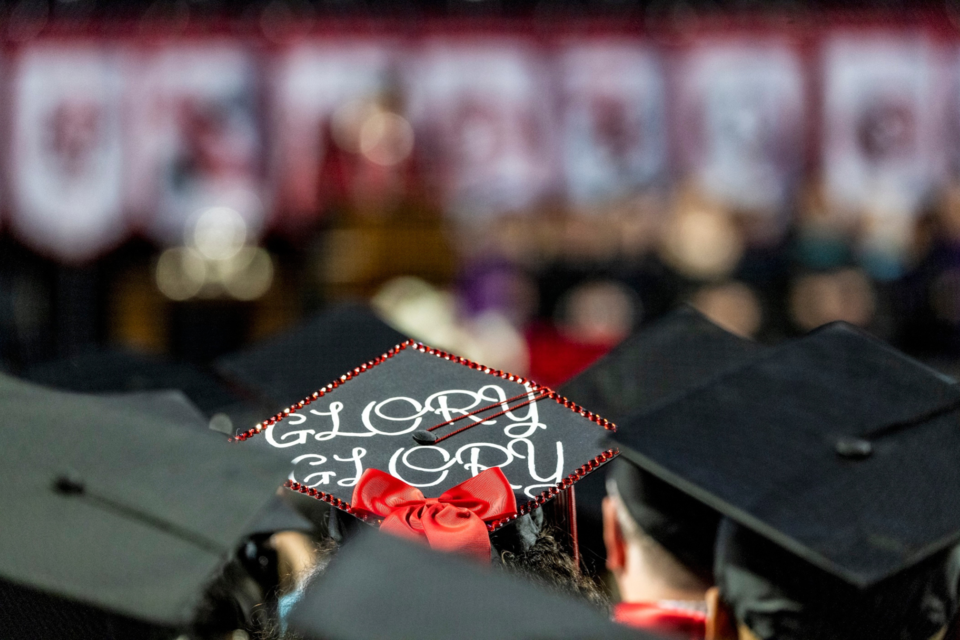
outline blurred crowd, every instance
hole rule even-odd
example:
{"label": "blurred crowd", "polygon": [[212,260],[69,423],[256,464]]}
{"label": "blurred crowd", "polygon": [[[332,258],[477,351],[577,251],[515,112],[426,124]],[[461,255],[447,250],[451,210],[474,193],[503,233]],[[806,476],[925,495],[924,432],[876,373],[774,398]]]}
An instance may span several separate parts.
{"label": "blurred crowd", "polygon": [[[911,223],[893,261],[862,246],[862,221],[839,224],[814,186],[809,187],[774,234],[765,228],[771,220],[727,209],[689,189],[641,194],[588,213],[553,210],[499,217],[468,225],[454,224],[433,211],[411,207],[386,213],[333,212],[316,228],[302,228],[295,237],[268,237],[265,249],[243,249],[267,262],[274,280],[265,296],[249,301],[227,298],[214,281],[205,297],[184,301],[170,300],[167,288],[186,285],[164,283],[166,270],[180,269],[171,250],[160,256],[142,241],[134,241],[89,266],[63,266],[36,255],[6,237],[0,287],[1,355],[12,365],[26,365],[107,342],[204,361],[290,324],[322,306],[349,299],[370,299],[381,315],[406,334],[552,385],[564,382],[641,325],[686,301],[734,333],[773,343],[835,320],[846,320],[910,352],[948,367],[960,354],[960,223],[960,203],[955,186],[940,191]],[[253,258],[244,258],[252,265],[234,277],[246,287],[260,286]]]}
{"label": "blurred crowd", "polygon": [[957,52],[949,12],[891,13],[839,17],[828,27],[767,16],[739,22],[722,14],[631,31],[605,23],[590,31],[562,18],[529,31],[507,21],[468,25],[429,21],[411,33],[297,30],[292,23],[252,39],[173,30],[161,20],[147,47],[121,29],[105,38],[86,27],[71,32],[49,26],[10,45],[10,132],[0,253],[0,359],[13,369],[108,343],[205,362],[343,299],[371,299],[380,313],[407,334],[555,385],[570,377],[638,327],[685,300],[735,333],[773,343],[838,318],[864,328],[909,352],[948,363],[960,355],[957,250],[960,191],[955,175]]}

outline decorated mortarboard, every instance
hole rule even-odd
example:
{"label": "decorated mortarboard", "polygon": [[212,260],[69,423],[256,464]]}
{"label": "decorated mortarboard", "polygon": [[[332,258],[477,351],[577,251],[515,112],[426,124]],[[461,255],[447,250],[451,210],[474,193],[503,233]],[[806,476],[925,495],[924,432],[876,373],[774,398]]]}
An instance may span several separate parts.
{"label": "decorated mortarboard", "polygon": [[[667,398],[690,390],[722,372],[741,365],[761,352],[762,346],[725,331],[692,307],[682,306],[640,330],[583,372],[559,388],[561,393],[583,404],[624,428],[623,420],[632,413],[643,412]],[[640,526],[669,549],[684,556],[689,542],[683,532],[700,520],[701,513],[691,513],[686,502],[681,500],[675,509],[671,509],[673,500],[668,489],[661,490],[656,480],[647,478],[620,465],[622,481],[632,481],[637,487],[620,487],[620,496]],[[588,567],[596,570],[605,557],[601,503],[607,492],[604,473],[585,478],[576,488],[577,528],[581,556]],[[706,526],[696,527],[706,535],[717,526],[712,516]],[[666,538],[668,532],[682,533],[678,539]],[[668,520],[674,520],[673,526],[665,526]]]}
{"label": "decorated mortarboard", "polygon": [[140,630],[130,637],[146,637],[139,632],[146,628],[181,629],[193,623],[214,575],[271,504],[289,469],[285,459],[231,447],[209,430],[190,429],[112,399],[54,391],[0,375],[0,401],[6,428],[0,430],[0,466],[5,472],[0,508],[5,523],[0,529],[0,597],[4,603],[18,602],[18,608],[0,606],[0,638],[80,637],[106,620],[123,620]]}
{"label": "decorated mortarboard", "polygon": [[[443,546],[440,536],[478,557],[489,556],[490,545],[487,534],[542,505],[617,455],[603,444],[603,435],[615,429],[613,424],[551,390],[536,383],[409,340],[356,367],[284,411],[237,436],[257,448],[283,452],[290,462],[289,488],[326,501],[343,511],[371,521],[382,521],[381,527],[405,535],[426,535],[433,546]],[[473,515],[462,513],[465,539],[457,540],[423,522],[408,526],[412,513],[426,505],[430,523],[442,521],[438,504],[469,510]]]}
{"label": "decorated mortarboard", "polygon": [[600,612],[584,602],[545,591],[502,570],[485,567],[398,540],[368,532],[344,548],[321,575],[308,588],[290,616],[290,628],[310,640],[423,639],[470,638],[474,640],[509,638],[520,639],[649,639],[653,636],[613,624]]}
{"label": "decorated mortarboard", "polygon": [[960,390],[950,379],[849,326],[838,322],[764,353],[760,358],[648,412],[627,419],[627,427],[613,436],[625,456],[638,466],[796,556],[805,563],[860,589],[876,584],[960,541]]}
{"label": "decorated mortarboard", "polygon": [[370,360],[407,338],[381,320],[365,306],[357,304],[345,304],[323,312],[302,324],[253,346],[221,358],[215,364],[216,369],[227,378],[255,391],[280,407],[288,406],[313,393],[319,381],[333,380],[359,363]]}
{"label": "decorated mortarboard", "polygon": [[92,394],[125,393],[179,390],[207,417],[207,426],[232,434],[238,426],[252,424],[263,410],[260,405],[232,389],[211,372],[190,363],[135,352],[123,349],[104,349],[90,351],[71,357],[35,365],[25,370],[23,377],[33,382],[62,390]]}

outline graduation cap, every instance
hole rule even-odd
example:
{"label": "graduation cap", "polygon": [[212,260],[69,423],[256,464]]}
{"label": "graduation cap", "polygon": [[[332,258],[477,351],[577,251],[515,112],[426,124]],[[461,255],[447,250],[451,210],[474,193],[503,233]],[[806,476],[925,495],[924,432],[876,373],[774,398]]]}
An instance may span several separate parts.
{"label": "graduation cap", "polygon": [[960,539],[960,433],[960,389],[947,378],[846,324],[836,323],[764,353],[761,358],[628,421],[627,427],[613,436],[625,456],[646,471],[713,508],[735,522],[800,559],[803,564],[859,590],[869,588],[953,545]]}
{"label": "graduation cap", "polygon": [[368,532],[344,547],[328,567],[308,588],[291,613],[290,626],[308,639],[341,640],[420,638],[424,640],[468,637],[476,640],[508,638],[524,639],[569,638],[649,639],[653,636],[613,624],[598,611],[581,601],[540,590],[533,585],[494,567],[478,565],[399,540]]}
{"label": "graduation cap", "polygon": [[280,407],[286,407],[312,394],[320,382],[333,380],[362,362],[367,362],[407,338],[381,320],[365,306],[357,304],[344,304],[322,313],[291,330],[246,349],[219,359],[214,367],[226,377],[247,388],[254,390]]}
{"label": "graduation cap", "polygon": [[104,349],[90,351],[67,358],[39,364],[28,368],[23,374],[24,379],[47,386],[81,393],[98,394],[180,390],[206,417],[205,424],[216,430],[231,434],[238,428],[253,424],[264,410],[260,405],[232,389],[210,372],[190,363],[172,360],[122,349]]}
{"label": "graduation cap", "polygon": [[[734,335],[716,325],[691,306],[683,306],[643,328],[589,368],[562,386],[559,391],[625,428],[623,421],[628,415],[649,409],[669,397],[691,390],[723,371],[738,367],[759,354],[763,348],[758,344]],[[712,534],[705,530],[716,528],[716,519],[711,516],[707,527],[702,526],[701,510],[688,508],[689,504],[654,478],[620,464],[619,493],[627,509],[642,528],[670,551],[696,565],[711,568],[712,563],[703,552],[690,556],[689,532],[701,531],[711,540],[694,544],[695,548],[712,547]],[[577,530],[581,556],[589,569],[596,570],[603,566],[606,555],[603,534],[601,502],[606,495],[605,474],[599,473],[585,478],[576,487]]]}
{"label": "graduation cap", "polygon": [[168,389],[159,391],[147,391],[127,393],[106,393],[99,396],[106,402],[140,413],[147,413],[162,418],[170,423],[199,429],[207,427],[208,421],[206,417],[200,410],[182,391],[175,389]]}
{"label": "graduation cap", "polygon": [[468,505],[487,526],[483,534],[489,558],[489,541],[487,534],[544,504],[616,455],[602,443],[602,436],[615,428],[613,424],[549,389],[518,376],[490,368],[413,341],[407,341],[354,368],[301,401],[237,437],[258,448],[284,452],[290,462],[289,488],[326,501],[345,512],[393,526],[403,519],[396,507],[438,498],[442,504]]}
{"label": "graduation cap", "polygon": [[1,637],[150,637],[150,633],[185,628],[197,619],[208,585],[275,496],[288,471],[285,459],[232,447],[212,433],[174,425],[158,415],[132,410],[129,402],[54,391],[0,375],[0,401],[7,427],[0,432],[0,467],[5,471],[0,503],[5,525],[0,528],[0,619]]}

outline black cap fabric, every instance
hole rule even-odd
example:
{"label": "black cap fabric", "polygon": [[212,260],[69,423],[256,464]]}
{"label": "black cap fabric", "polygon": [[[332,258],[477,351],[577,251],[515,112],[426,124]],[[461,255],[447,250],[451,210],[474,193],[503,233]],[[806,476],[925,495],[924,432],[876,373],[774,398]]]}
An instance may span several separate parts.
{"label": "black cap fabric", "polygon": [[[646,410],[667,398],[690,390],[723,371],[738,367],[760,353],[764,347],[725,331],[690,306],[683,306],[645,327],[586,370],[560,388],[562,394],[588,407],[624,428],[622,422],[629,414]],[[603,472],[586,477],[576,486],[577,521],[580,555],[589,570],[599,570],[605,561],[601,502],[607,493]],[[638,488],[636,493],[622,487],[621,496],[634,517],[654,509],[663,521],[671,518],[671,500],[660,500],[655,507],[630,498],[643,498],[646,494]],[[656,526],[647,532],[676,555],[687,556],[686,542],[666,534],[666,527]],[[677,509],[678,532],[691,525],[689,509]],[[708,557],[696,552],[697,571],[703,567],[712,568],[712,552]],[[698,528],[707,537],[706,528],[716,529],[716,517],[711,517],[709,522],[701,522]],[[648,516],[639,525],[653,525]],[[647,478],[647,485],[654,486],[657,480]]]}
{"label": "black cap fabric", "polygon": [[501,570],[472,563],[458,557],[439,553],[395,538],[367,532],[344,547],[325,572],[310,585],[291,615],[290,626],[310,640],[385,640],[417,638],[423,640],[458,638],[477,640],[511,638],[519,640],[557,638],[647,639],[654,636],[615,625],[585,603],[543,591]]}
{"label": "black cap fabric", "polygon": [[960,432],[957,426],[960,389],[945,377],[847,325],[837,323],[769,351],[754,362],[633,419],[614,438],[626,456],[641,467],[813,565],[857,587],[867,588],[953,544],[960,538]]}
{"label": "black cap fabric", "polygon": [[675,394],[689,390],[722,371],[743,364],[762,350],[761,345],[727,332],[692,307],[682,306],[645,327],[560,388],[560,392],[618,424],[629,414],[647,409]]}
{"label": "black cap fabric", "polygon": [[[396,346],[369,363],[357,363],[352,371],[270,420],[240,437],[246,447],[283,452],[290,462],[292,488],[326,500],[349,512],[356,481],[365,470],[378,469],[420,489],[426,497],[435,497],[489,468],[500,467],[513,489],[520,515],[540,505],[613,457],[601,440],[613,425],[550,390],[512,375],[409,341]],[[437,439],[435,444],[421,444],[424,435]]]}
{"label": "black cap fabric", "polygon": [[175,389],[170,389],[159,391],[148,391],[128,393],[115,393],[99,394],[102,399],[121,408],[125,408],[138,413],[146,413],[162,419],[170,423],[197,429],[207,428],[208,424],[207,418],[200,410],[182,391]]}
{"label": "black cap fabric", "polygon": [[[183,392],[175,390],[104,394],[100,396],[104,401],[131,412],[147,414],[162,419],[170,425],[198,429],[208,428],[208,420]],[[294,495],[287,492],[275,496],[264,506],[245,530],[246,535],[266,535],[281,531],[312,531],[315,527],[312,522],[299,513],[288,501]]]}
{"label": "black cap fabric", "polygon": [[810,640],[842,638],[869,638],[873,640],[929,640],[946,627],[955,616],[960,575],[960,547],[936,553],[925,560],[866,588],[861,589],[817,568],[760,535],[725,518],[717,535],[717,582],[722,598],[732,608],[737,621],[747,626],[759,640]]}
{"label": "black cap fabric", "polygon": [[23,374],[23,378],[42,385],[73,392],[97,394],[179,390],[207,417],[206,424],[217,430],[231,434],[238,429],[245,429],[256,422],[267,409],[232,389],[211,372],[192,364],[122,349],[91,350],[72,357],[31,366]]}
{"label": "black cap fabric", "polygon": [[[274,497],[288,470],[284,459],[231,446],[211,431],[185,428],[153,415],[120,406],[116,400],[53,391],[0,375],[0,403],[7,427],[0,432],[0,467],[5,471],[0,503],[4,524],[0,529],[0,575],[5,599],[33,592],[161,626],[177,628],[190,622],[212,575]],[[60,637],[81,637],[66,628]],[[9,610],[4,623],[12,624]],[[0,637],[12,636],[0,629]]]}
{"label": "black cap fabric", "polygon": [[303,324],[254,346],[219,359],[215,366],[225,377],[259,393],[274,404],[274,409],[288,406],[315,392],[318,385],[337,378],[344,372],[379,355],[407,338],[381,320],[366,307],[358,304],[345,304],[324,312]]}

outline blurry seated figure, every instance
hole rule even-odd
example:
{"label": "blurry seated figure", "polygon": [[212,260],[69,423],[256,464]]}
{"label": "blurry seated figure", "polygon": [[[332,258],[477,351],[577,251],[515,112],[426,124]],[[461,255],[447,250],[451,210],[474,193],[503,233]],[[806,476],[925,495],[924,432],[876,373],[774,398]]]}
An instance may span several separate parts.
{"label": "blurry seated figure", "polygon": [[721,524],[717,555],[717,586],[709,591],[710,611],[707,640],[827,640],[855,638],[910,640],[939,640],[945,637],[947,627],[956,611],[958,580],[960,576],[960,545],[940,552],[924,561],[866,589],[860,589],[812,565],[769,540],[729,520]]}
{"label": "blurry seated figure", "polygon": [[631,289],[613,279],[585,281],[566,292],[558,304],[554,324],[538,323],[528,329],[527,339],[530,356],[530,376],[542,384],[551,385],[562,384],[583,371],[630,335],[643,313],[639,298]]}
{"label": "blurry seated figure", "polygon": [[607,548],[607,566],[615,578],[621,601],[614,609],[614,619],[621,623],[654,631],[671,633],[684,638],[704,638],[707,615],[705,594],[712,585],[712,569],[715,538],[719,517],[715,511],[626,461],[617,458],[612,464],[607,480],[608,496],[603,502],[604,537]]}

